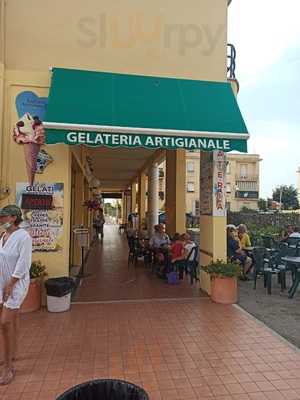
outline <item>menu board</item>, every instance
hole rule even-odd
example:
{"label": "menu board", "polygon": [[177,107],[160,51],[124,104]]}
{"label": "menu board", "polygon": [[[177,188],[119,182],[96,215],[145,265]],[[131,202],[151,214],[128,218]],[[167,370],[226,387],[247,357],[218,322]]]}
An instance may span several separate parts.
{"label": "menu board", "polygon": [[213,205],[212,189],[213,187],[213,154],[210,152],[201,152],[200,165],[200,205],[201,215],[212,215]]}
{"label": "menu board", "polygon": [[29,186],[28,183],[16,183],[16,203],[22,210],[24,222],[20,226],[27,230],[33,240],[33,251],[38,252],[56,252],[62,250],[63,222],[63,191],[64,187],[63,183],[39,183]]}

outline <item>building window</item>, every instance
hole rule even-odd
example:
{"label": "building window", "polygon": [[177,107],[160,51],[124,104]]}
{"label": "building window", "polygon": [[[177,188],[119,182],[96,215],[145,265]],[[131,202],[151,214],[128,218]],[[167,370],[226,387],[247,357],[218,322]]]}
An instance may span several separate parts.
{"label": "building window", "polygon": [[195,200],[195,214],[196,216],[200,216],[200,200]]}
{"label": "building window", "polygon": [[187,185],[187,192],[193,192],[195,191],[195,187],[194,182],[188,182]]}
{"label": "building window", "polygon": [[247,178],[248,172],[248,165],[246,164],[241,164],[240,167],[240,177],[243,178]]}
{"label": "building window", "polygon": [[226,169],[226,174],[230,174],[230,162],[227,162]]}
{"label": "building window", "polygon": [[193,172],[195,171],[194,166],[194,162],[192,161],[188,161],[187,164],[187,171],[189,172]]}

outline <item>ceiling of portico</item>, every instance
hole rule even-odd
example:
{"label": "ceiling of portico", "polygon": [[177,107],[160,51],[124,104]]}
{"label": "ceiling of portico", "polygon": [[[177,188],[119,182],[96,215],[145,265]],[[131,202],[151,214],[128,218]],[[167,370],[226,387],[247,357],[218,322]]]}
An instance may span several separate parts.
{"label": "ceiling of portico", "polygon": [[94,175],[100,180],[102,191],[116,191],[125,190],[130,184],[133,179],[137,176],[139,171],[144,166],[154,153],[154,150],[150,150],[142,148],[136,148],[132,149],[120,148],[113,149],[105,147],[98,147],[96,148],[89,148],[89,154],[93,160]]}

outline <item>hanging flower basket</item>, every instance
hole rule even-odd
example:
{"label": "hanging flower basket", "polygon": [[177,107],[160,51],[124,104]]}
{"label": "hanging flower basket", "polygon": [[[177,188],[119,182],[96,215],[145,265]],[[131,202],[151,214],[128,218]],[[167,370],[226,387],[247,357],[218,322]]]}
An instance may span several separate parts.
{"label": "hanging flower basket", "polygon": [[88,209],[88,211],[96,211],[101,209],[101,203],[97,200],[89,200],[85,201],[83,205],[87,207]]}

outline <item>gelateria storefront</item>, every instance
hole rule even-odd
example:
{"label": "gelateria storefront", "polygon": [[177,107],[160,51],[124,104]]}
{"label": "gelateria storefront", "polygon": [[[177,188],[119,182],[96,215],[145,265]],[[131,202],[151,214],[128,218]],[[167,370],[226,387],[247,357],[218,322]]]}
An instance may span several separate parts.
{"label": "gelateria storefront", "polygon": [[[165,205],[167,230],[171,233],[185,231],[185,177],[186,172],[185,151],[201,151],[200,185],[201,199],[200,229],[201,235],[200,257],[202,265],[214,259],[226,257],[226,235],[225,184],[226,152],[234,150],[246,153],[248,133],[230,83],[201,81],[184,79],[110,73],[58,68],[52,68],[51,80],[43,122],[46,133],[44,150],[54,161],[38,178],[38,182],[56,182],[53,189],[63,203],[63,239],[60,247],[61,256],[46,255],[51,266],[50,275],[65,275],[73,264],[79,263],[80,257],[72,231],[74,226],[82,224],[91,228],[92,215],[82,205],[94,198],[96,186],[102,192],[121,192],[122,204],[122,218],[126,222],[128,214],[134,210],[138,212],[141,222],[147,213],[150,231],[158,219],[157,206],[157,165],[164,159],[166,163],[166,201]],[[44,258],[41,252],[37,258]]]}

